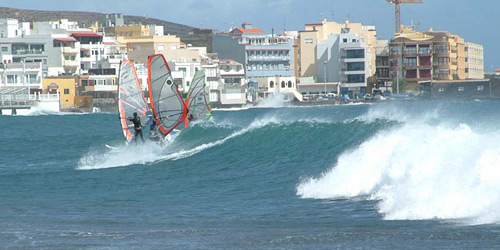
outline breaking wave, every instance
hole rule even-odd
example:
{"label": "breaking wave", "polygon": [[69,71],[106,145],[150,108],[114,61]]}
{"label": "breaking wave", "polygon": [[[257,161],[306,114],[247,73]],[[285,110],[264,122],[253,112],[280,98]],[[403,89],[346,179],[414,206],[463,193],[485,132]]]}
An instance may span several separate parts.
{"label": "breaking wave", "polygon": [[468,224],[500,223],[500,132],[485,132],[479,129],[473,129],[465,123],[452,125],[443,123],[435,124],[440,117],[438,110],[422,114],[418,123],[406,113],[401,113],[396,108],[370,111],[359,119],[374,122],[392,112],[403,124],[378,133],[357,147],[340,155],[333,167],[318,177],[303,178],[298,184],[296,192],[301,198],[324,199],[334,199],[364,197],[378,202],[378,211],[388,220],[407,220],[440,219],[460,220]]}

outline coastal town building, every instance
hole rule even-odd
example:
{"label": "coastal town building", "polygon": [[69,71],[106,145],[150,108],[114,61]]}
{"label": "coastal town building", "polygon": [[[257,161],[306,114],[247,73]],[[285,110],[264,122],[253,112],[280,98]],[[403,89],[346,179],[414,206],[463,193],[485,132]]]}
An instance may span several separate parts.
{"label": "coastal town building", "polygon": [[[348,17],[344,23],[329,22],[325,17],[321,23],[313,24],[306,24],[304,31],[299,31],[297,43],[298,48],[297,51],[297,75],[302,78],[313,77],[315,83],[337,83],[341,86],[339,89],[342,93],[351,97],[359,97],[364,95],[368,86],[368,78],[376,73],[375,63],[376,57],[376,49],[379,43],[377,39],[375,26],[358,23],[351,23]],[[326,94],[324,90],[320,94]]]}
{"label": "coastal town building", "polygon": [[78,76],[57,76],[55,77],[48,77],[43,79],[42,88],[43,92],[46,93],[55,95],[56,94],[60,96],[60,110],[68,110],[75,107],[75,103],[76,89],[78,85]]}
{"label": "coastal town building", "polygon": [[0,19],[0,38],[7,38],[22,37],[30,35],[30,23],[28,22],[20,22],[16,19],[6,18],[8,19]]}
{"label": "coastal town building", "polygon": [[482,45],[470,42],[465,42],[465,69],[466,79],[484,79],[484,73],[485,75],[484,66],[484,62],[483,47]]}
{"label": "coastal town building", "polygon": [[[222,106],[227,105],[242,105],[246,103],[247,99],[246,92],[247,86],[245,78],[245,70],[243,64],[230,59],[228,60],[220,60],[218,63],[219,72],[220,76],[220,87],[219,91],[220,95],[220,103]],[[211,87],[209,92],[214,93],[213,88]]]}
{"label": "coastal town building", "polygon": [[[411,92],[417,92],[420,88],[419,82],[431,80],[451,80],[480,79],[484,79],[484,74],[480,74],[482,66],[482,52],[480,45],[470,44],[470,53],[463,39],[446,31],[416,31],[410,28],[403,28],[401,33],[392,39],[389,45],[390,63],[390,74],[393,84],[393,88]],[[473,70],[469,69],[472,65]]]}
{"label": "coastal town building", "polygon": [[218,34],[214,36],[213,45],[213,52],[218,53],[220,58],[232,59],[243,64],[246,70],[246,75],[249,80],[258,77],[268,77],[283,76],[287,77],[294,76],[294,39],[292,36],[273,34],[275,33],[267,34],[259,28],[254,27],[249,23],[243,23],[241,27],[233,28],[229,33],[223,34]]}
{"label": "coastal town building", "polygon": [[103,21],[103,26],[106,27],[111,27],[124,26],[125,24],[123,14],[119,13],[112,13],[110,14],[106,14],[105,18]]}
{"label": "coastal town building", "polygon": [[42,68],[41,63],[27,62],[15,62],[17,63],[0,64],[0,86],[5,87],[25,87],[33,89],[37,89],[41,88],[43,75],[42,74]]}
{"label": "coastal town building", "polygon": [[382,46],[377,47],[376,56],[376,63],[375,86],[372,88],[379,90],[383,93],[388,93],[386,92],[392,93],[392,83],[391,78],[389,48],[386,41],[385,45],[380,45]]}
{"label": "coastal town building", "polygon": [[377,37],[376,29],[375,26],[369,25],[365,25],[361,23],[351,23],[349,18],[346,19],[345,23],[338,23],[333,21],[329,21],[325,18],[323,18],[321,23],[307,24],[306,23],[304,31],[299,31],[298,54],[298,73],[300,77],[318,77],[318,68],[323,66],[322,63],[318,65],[317,53],[316,48],[318,41],[324,41],[330,39],[332,34],[356,34],[361,39],[363,39],[368,48],[366,54],[370,55],[369,61],[371,66],[368,70],[371,75],[375,72],[375,52]]}

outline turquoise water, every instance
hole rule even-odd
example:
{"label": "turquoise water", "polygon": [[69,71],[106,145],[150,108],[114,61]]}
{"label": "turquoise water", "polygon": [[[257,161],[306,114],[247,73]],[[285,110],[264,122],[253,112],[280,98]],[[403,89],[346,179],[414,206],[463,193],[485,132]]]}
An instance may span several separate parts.
{"label": "turquoise water", "polygon": [[[47,249],[469,249],[496,249],[500,243],[500,115],[500,102],[494,101],[472,102],[389,102],[372,105],[346,106],[263,108],[237,110],[215,111],[212,120],[195,123],[180,134],[168,148],[162,149],[152,144],[127,147],[121,145],[120,125],[116,114],[0,116],[0,139],[0,248]],[[105,143],[118,148],[106,149]]]}

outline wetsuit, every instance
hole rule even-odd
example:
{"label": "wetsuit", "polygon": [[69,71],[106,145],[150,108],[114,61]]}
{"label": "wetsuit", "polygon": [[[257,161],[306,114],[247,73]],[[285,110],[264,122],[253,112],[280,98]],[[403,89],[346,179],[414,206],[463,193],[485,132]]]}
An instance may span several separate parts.
{"label": "wetsuit", "polygon": [[137,145],[137,137],[139,134],[143,143],[144,141],[142,131],[142,125],[139,117],[135,117],[133,118],[129,118],[130,121],[133,122],[134,126],[134,132],[135,130],[134,136],[134,140]]}
{"label": "wetsuit", "polygon": [[150,126],[150,129],[149,136],[148,136],[151,141],[158,142],[160,141],[160,137],[158,135],[155,130],[156,128],[156,122],[154,121],[153,120]]}

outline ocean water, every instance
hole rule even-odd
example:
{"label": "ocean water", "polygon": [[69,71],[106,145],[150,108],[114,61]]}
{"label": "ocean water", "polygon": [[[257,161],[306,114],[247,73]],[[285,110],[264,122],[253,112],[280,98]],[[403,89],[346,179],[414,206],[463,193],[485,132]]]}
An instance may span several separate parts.
{"label": "ocean water", "polygon": [[[170,146],[164,149],[150,143],[123,147],[117,114],[51,114],[35,113],[28,116],[0,116],[0,237],[0,249],[499,249],[500,242],[500,101],[423,101],[419,102],[386,102],[368,105],[305,107],[255,108],[215,111],[211,120],[196,122],[178,136]],[[105,144],[113,145],[115,149],[106,149]]]}

